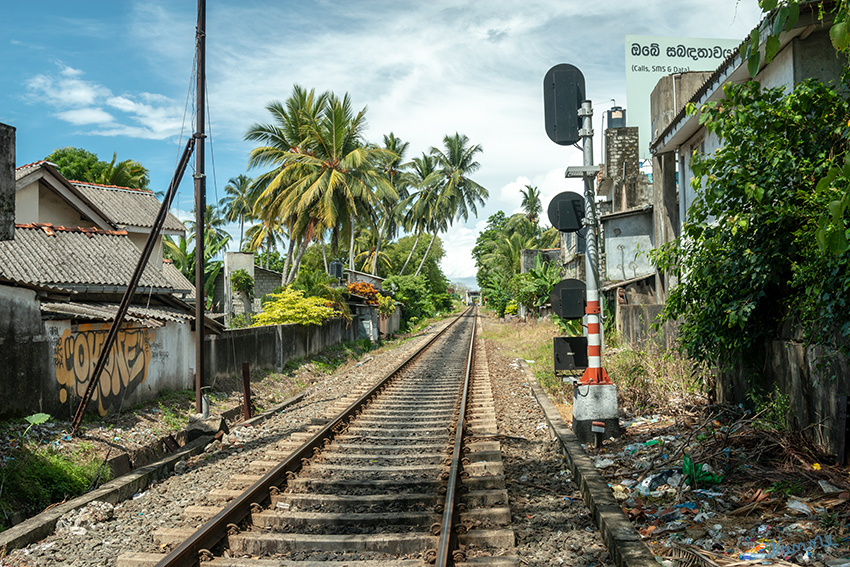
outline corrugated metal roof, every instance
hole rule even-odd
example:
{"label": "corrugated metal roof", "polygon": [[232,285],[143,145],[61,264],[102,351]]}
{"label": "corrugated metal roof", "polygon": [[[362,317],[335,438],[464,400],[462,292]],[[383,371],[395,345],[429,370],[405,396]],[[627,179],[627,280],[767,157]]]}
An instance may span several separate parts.
{"label": "corrugated metal roof", "polygon": [[[160,201],[151,192],[132,189],[101,185],[85,182],[71,181],[71,184],[100,209],[113,222],[121,228],[134,227],[151,228],[161,205]],[[169,211],[162,230],[185,232],[185,226]]]}
{"label": "corrugated metal roof", "polygon": [[[103,231],[92,229],[70,228],[60,227],[45,223],[16,225],[15,240],[0,242],[0,277],[13,282],[55,287],[72,291],[84,288],[116,288],[118,292],[124,290],[140,257],[140,252],[123,231]],[[158,270],[149,264],[142,276],[139,287],[159,292],[171,292],[173,284]]]}
{"label": "corrugated metal roof", "polygon": [[[103,321],[113,321],[119,307],[118,303],[77,302],[61,303],[55,302],[41,303],[41,312],[69,316],[73,318]],[[125,320],[138,322],[150,328],[162,327],[167,322],[187,323],[195,318],[184,312],[172,307],[157,305],[153,306],[131,305],[128,309]]]}

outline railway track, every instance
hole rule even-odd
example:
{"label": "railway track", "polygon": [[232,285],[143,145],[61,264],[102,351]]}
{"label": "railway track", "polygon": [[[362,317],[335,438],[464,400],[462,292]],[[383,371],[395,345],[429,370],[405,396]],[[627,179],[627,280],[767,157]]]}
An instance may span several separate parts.
{"label": "railway track", "polygon": [[185,508],[184,516],[206,520],[199,530],[163,529],[154,534],[154,541],[170,554],[135,553],[119,556],[118,567],[207,565],[239,567],[250,565],[303,565],[345,559],[345,564],[378,565],[518,565],[517,557],[500,555],[514,544],[504,478],[486,359],[475,339],[477,317],[470,309],[375,385],[364,385],[334,406],[338,414],[315,419],[314,430],[298,434],[287,442],[268,448],[264,459],[251,462],[251,469],[221,480],[225,487],[208,493],[208,501]]}

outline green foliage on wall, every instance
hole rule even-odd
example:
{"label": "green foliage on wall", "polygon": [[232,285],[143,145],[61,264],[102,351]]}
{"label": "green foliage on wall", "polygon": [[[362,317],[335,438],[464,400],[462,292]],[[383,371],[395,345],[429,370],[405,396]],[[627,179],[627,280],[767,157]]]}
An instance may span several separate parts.
{"label": "green foliage on wall", "polygon": [[694,155],[692,183],[697,195],[679,239],[653,254],[660,270],[678,269],[682,282],[671,291],[662,316],[682,320],[679,330],[682,347],[697,360],[714,361],[718,357],[729,362],[778,337],[784,322],[802,323],[809,342],[832,345],[850,339],[850,263],[847,252],[835,254],[818,246],[823,214],[844,189],[825,181],[830,171],[846,161],[849,109],[847,102],[835,89],[810,80],[797,85],[789,95],[779,89],[761,90],[757,82],[725,86],[725,99],[702,106],[700,121],[722,140],[722,147],[710,155]]}

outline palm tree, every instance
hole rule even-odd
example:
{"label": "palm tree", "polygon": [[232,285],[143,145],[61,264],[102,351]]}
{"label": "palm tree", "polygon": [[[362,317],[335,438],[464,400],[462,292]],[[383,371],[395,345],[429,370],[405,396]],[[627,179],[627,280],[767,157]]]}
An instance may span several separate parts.
{"label": "palm tree", "polygon": [[457,133],[452,136],[445,136],[443,141],[445,151],[432,147],[430,151],[441,168],[443,177],[440,201],[449,201],[454,212],[454,217],[468,220],[470,209],[473,214],[477,216],[477,210],[476,203],[483,206],[484,202],[489,196],[488,191],[482,186],[467,176],[480,168],[480,164],[474,160],[476,154],[483,152],[480,145],[469,146],[469,140],[467,136]]}
{"label": "palm tree", "polygon": [[117,157],[117,153],[113,153],[113,157],[111,161],[100,174],[97,179],[91,179],[90,181],[106,185],[111,185],[128,188],[132,188],[148,190],[149,180],[148,170],[139,163],[129,159],[116,163]]}
{"label": "palm tree", "polygon": [[525,212],[525,217],[533,223],[537,223],[542,210],[542,203],[540,197],[540,193],[537,188],[530,185],[526,185],[526,190],[519,190],[523,197],[522,199],[521,206]]}
{"label": "palm tree", "polygon": [[410,178],[403,169],[408,165],[402,163],[409,144],[408,142],[403,142],[392,133],[384,136],[384,149],[389,153],[381,159],[381,172],[387,182],[395,191],[395,195],[385,194],[376,204],[378,234],[371,264],[371,273],[376,276],[378,272],[378,260],[381,256],[381,247],[385,239],[393,240],[397,235],[401,220],[402,208],[400,204],[408,197],[409,192]]}
{"label": "palm tree", "polygon": [[429,209],[431,228],[435,231],[415,275],[419,275],[438,232],[445,232],[455,218],[467,220],[470,211],[477,216],[477,204],[482,206],[489,195],[488,190],[467,176],[480,168],[480,164],[474,160],[475,155],[482,151],[480,145],[469,146],[469,140],[467,136],[457,133],[453,136],[445,135],[443,142],[445,151],[432,147],[430,151],[440,169],[441,179],[433,190],[433,194],[429,198],[431,205]]}
{"label": "palm tree", "polygon": [[416,231],[416,239],[406,260],[400,271],[399,275],[403,275],[417,247],[422,233],[428,227],[433,201],[434,188],[439,180],[441,175],[437,169],[435,160],[430,154],[424,154],[420,157],[412,159],[411,166],[411,182],[418,190],[401,203],[401,209],[405,211],[402,220],[403,225],[407,231]]}
{"label": "palm tree", "polygon": [[255,252],[262,248],[266,251],[265,268],[269,269],[269,257],[272,250],[280,243],[284,240],[285,234],[281,226],[266,220],[261,220],[261,222],[252,226],[246,231],[245,236],[247,240],[246,247],[249,251]]}
{"label": "palm tree", "polygon": [[225,219],[229,222],[240,222],[240,228],[239,251],[243,249],[244,223],[246,219],[251,217],[256,196],[253,191],[253,180],[244,173],[230,179],[224,189],[225,193],[225,197],[220,200],[219,207],[223,210]]}
{"label": "palm tree", "polygon": [[[224,240],[229,240],[230,237],[224,228],[227,222],[223,216],[219,207],[215,205],[207,204],[204,217],[204,233],[209,235],[209,241],[215,244]],[[192,211],[193,219],[186,222],[188,228],[191,235],[195,234],[195,228],[196,224],[194,218],[194,208]]]}
{"label": "palm tree", "polygon": [[[366,145],[362,138],[365,127],[365,108],[355,115],[349,95],[339,98],[332,93],[325,93],[317,97],[296,86],[285,108],[277,103],[269,106],[278,124],[272,125],[253,125],[246,135],[246,139],[268,144],[250,151],[250,167],[273,166],[272,170],[262,175],[265,188],[261,196],[264,206],[263,214],[270,218],[294,220],[306,216],[332,231],[332,238],[335,243],[341,230],[350,232],[349,268],[354,269],[354,254],[355,218],[372,218],[372,208],[378,199],[397,195],[391,185],[381,178],[376,168],[377,160],[390,154],[385,150]],[[298,236],[308,237],[305,232]]]}

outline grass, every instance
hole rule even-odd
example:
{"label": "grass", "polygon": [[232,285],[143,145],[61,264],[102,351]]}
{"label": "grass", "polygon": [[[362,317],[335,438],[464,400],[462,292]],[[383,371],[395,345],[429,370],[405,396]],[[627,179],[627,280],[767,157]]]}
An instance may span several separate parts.
{"label": "grass", "polygon": [[677,351],[663,349],[650,340],[641,350],[626,348],[614,349],[606,355],[603,363],[611,379],[618,387],[619,405],[637,415],[656,412],[670,407],[671,402],[679,401],[687,403],[705,398],[705,393],[712,383],[712,377],[706,368],[696,365]]}
{"label": "grass", "polygon": [[12,516],[16,514],[33,515],[53,503],[73,498],[85,493],[99,474],[98,482],[102,483],[111,480],[112,473],[108,467],[101,467],[102,461],[93,445],[84,443],[79,446],[70,454],[56,452],[51,446],[44,447],[32,442],[26,442],[6,455],[0,473],[0,530],[8,529],[12,524]]}
{"label": "grass", "polygon": [[[619,405],[635,414],[654,412],[669,406],[671,400],[688,401],[703,397],[712,380],[710,373],[675,351],[661,349],[656,343],[648,342],[643,349],[612,348],[620,342],[616,333],[610,331],[606,336],[608,347],[604,356],[603,364],[611,379],[618,387]],[[503,355],[527,360],[538,382],[556,403],[570,403],[572,399],[572,387],[554,372],[552,338],[562,335],[563,330],[547,319],[537,322],[514,321],[502,324],[489,324],[482,336],[499,343]]]}
{"label": "grass", "polygon": [[571,389],[564,385],[561,377],[555,374],[554,367],[553,344],[552,339],[560,334],[557,328],[551,321],[545,319],[539,322],[531,322],[513,321],[509,323],[487,325],[482,336],[499,344],[501,348],[501,353],[506,356],[525,359],[529,364],[538,382],[555,401],[563,403],[571,398]]}

